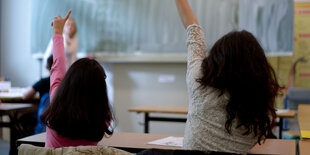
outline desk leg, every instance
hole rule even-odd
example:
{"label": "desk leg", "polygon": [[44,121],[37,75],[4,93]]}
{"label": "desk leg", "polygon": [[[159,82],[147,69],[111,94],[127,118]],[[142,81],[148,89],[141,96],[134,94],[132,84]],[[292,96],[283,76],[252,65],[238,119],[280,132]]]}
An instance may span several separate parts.
{"label": "desk leg", "polygon": [[15,120],[16,116],[17,118],[16,113],[12,112],[14,113],[9,114],[10,122],[10,150],[9,154],[12,155],[17,155],[17,150],[16,143],[17,137],[16,133],[17,131],[15,127],[16,127],[15,125],[17,121]]}
{"label": "desk leg", "polygon": [[283,118],[280,118],[279,125],[279,139],[282,139],[283,123]]}
{"label": "desk leg", "polygon": [[149,133],[149,113],[145,113],[145,117],[144,126],[144,133]]}

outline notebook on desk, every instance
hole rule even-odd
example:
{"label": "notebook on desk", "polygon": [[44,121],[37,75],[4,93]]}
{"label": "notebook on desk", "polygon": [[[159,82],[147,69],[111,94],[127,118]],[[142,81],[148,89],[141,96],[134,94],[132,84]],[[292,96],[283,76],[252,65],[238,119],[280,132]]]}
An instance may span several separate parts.
{"label": "notebook on desk", "polygon": [[149,142],[146,144],[157,145],[167,146],[178,147],[182,147],[183,145],[183,137],[176,137],[170,136],[165,138],[164,138]]}
{"label": "notebook on desk", "polygon": [[300,131],[301,137],[301,138],[306,139],[310,139],[310,131],[308,130],[302,130]]}

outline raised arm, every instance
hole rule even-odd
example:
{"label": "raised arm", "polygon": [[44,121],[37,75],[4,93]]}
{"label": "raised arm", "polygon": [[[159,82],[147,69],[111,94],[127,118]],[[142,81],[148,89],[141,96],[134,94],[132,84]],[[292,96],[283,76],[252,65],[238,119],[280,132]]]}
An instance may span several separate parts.
{"label": "raised arm", "polygon": [[190,6],[191,5],[189,5],[187,0],[175,0],[176,5],[181,19],[185,28],[185,29],[190,25],[195,24],[199,25],[199,23]]}
{"label": "raised arm", "polygon": [[196,81],[197,78],[201,76],[201,70],[200,72],[201,65],[203,61],[206,56],[206,51],[204,34],[202,29],[199,24],[199,23],[190,6],[187,0],[175,0],[175,1],[179,14],[184,26],[187,31],[187,46],[188,50],[187,63],[187,70],[186,79],[189,92],[191,95],[193,93],[195,89],[199,87],[199,85]]}
{"label": "raised arm", "polygon": [[52,100],[56,91],[64,76],[66,72],[65,56],[64,49],[64,43],[62,34],[63,32],[64,25],[66,21],[69,17],[71,13],[71,9],[66,16],[65,18],[61,18],[60,16],[55,17],[52,23],[54,35],[53,38],[53,64],[51,70],[51,74],[50,78],[51,82],[50,89],[51,100]]}

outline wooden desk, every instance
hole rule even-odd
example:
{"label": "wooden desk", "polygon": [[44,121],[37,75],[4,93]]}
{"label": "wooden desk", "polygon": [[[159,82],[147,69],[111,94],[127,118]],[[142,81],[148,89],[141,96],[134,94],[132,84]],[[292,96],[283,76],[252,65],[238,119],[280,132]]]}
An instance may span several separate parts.
{"label": "wooden desk", "polygon": [[157,113],[176,114],[185,114],[185,116],[188,112],[188,107],[182,106],[160,106],[146,105],[142,105],[144,106],[140,106],[132,108],[131,108],[128,110],[129,112],[144,113],[144,133],[149,133],[149,121],[159,121],[178,122],[186,122],[186,118],[182,118],[160,117],[153,117],[149,116],[149,113]]}
{"label": "wooden desk", "polygon": [[[145,114],[144,128],[144,132],[147,133],[149,133],[149,121],[161,121],[180,122],[186,122],[186,118],[181,118],[153,117],[149,116],[149,113],[157,113],[176,114],[187,114],[188,112],[188,107],[182,106],[162,106],[146,105],[142,105],[144,106],[140,106],[132,108],[131,107],[128,111],[130,112],[143,113]],[[281,120],[276,124],[279,126],[279,136],[280,140],[282,138],[283,122],[283,118],[295,118],[296,112],[296,110],[287,110],[287,111],[279,113],[277,113],[277,117]]]}
{"label": "wooden desk", "polygon": [[[133,153],[138,152],[142,150],[151,148],[164,149],[171,149],[178,150],[183,148],[177,147],[173,147],[145,144],[148,142],[170,136],[177,136],[182,137],[179,135],[170,135],[154,134],[132,133],[115,133],[109,138],[103,138],[97,145],[103,145],[117,148],[125,150]],[[271,139],[267,139],[263,144],[259,146],[258,144],[251,149],[250,153],[255,154],[285,154],[296,155],[296,140]],[[38,146],[44,146],[45,142],[45,138],[46,134],[42,133],[40,134],[27,137],[17,140],[17,145],[26,144],[30,144]]]}
{"label": "wooden desk", "polygon": [[[97,144],[107,146],[114,147],[122,149],[129,150],[133,152],[138,151],[145,149],[151,148],[166,149],[182,149],[179,147],[172,147],[155,145],[151,145],[145,144],[148,142],[159,139],[171,136],[182,137],[182,135],[172,135],[154,134],[134,133],[128,133],[122,132],[118,133],[113,133],[113,134],[110,138],[105,137]],[[18,146],[22,144],[29,144],[37,146],[43,146],[45,145],[46,133],[43,133],[39,134],[23,138],[17,140],[17,146]]]}
{"label": "wooden desk", "polygon": [[309,155],[310,153],[310,141],[308,140],[300,140],[299,143],[299,154],[302,155]]}
{"label": "wooden desk", "polygon": [[8,115],[10,119],[10,122],[0,122],[0,127],[9,127],[10,129],[10,154],[17,154],[16,139],[17,141],[17,130],[18,132],[17,125],[17,114],[19,111],[23,111],[29,109],[30,109],[34,106],[32,104],[28,104],[18,103],[15,104],[11,103],[3,103],[1,104],[0,105],[0,116],[4,115]]}
{"label": "wooden desk", "polygon": [[188,112],[188,107],[182,106],[160,106],[146,105],[142,105],[144,106],[133,107],[135,108],[131,108],[127,111],[132,112],[133,112],[142,113],[140,112],[147,113],[165,113],[182,114],[187,114]]}
{"label": "wooden desk", "polygon": [[297,143],[296,140],[278,139],[268,139],[261,145],[256,144],[251,150],[250,153],[257,154],[271,154],[292,155],[296,155],[296,147]]}
{"label": "wooden desk", "polygon": [[9,92],[0,92],[0,100],[2,100],[2,102],[9,103],[39,103],[40,99],[40,97],[38,96],[34,96],[36,97],[30,100],[23,100],[23,92],[27,89],[25,88],[20,88],[14,87],[10,89]]}
{"label": "wooden desk", "polygon": [[[305,105],[307,104],[299,104],[298,107],[298,121],[299,127],[301,134],[301,138],[310,138],[310,106],[309,104]],[[304,133],[307,132],[307,134]]]}
{"label": "wooden desk", "polygon": [[278,136],[280,140],[282,138],[283,126],[283,119],[286,118],[295,118],[296,114],[296,110],[283,110],[285,111],[280,110],[276,112],[277,117],[279,118],[279,122],[277,122],[277,126],[279,126],[279,136]]}

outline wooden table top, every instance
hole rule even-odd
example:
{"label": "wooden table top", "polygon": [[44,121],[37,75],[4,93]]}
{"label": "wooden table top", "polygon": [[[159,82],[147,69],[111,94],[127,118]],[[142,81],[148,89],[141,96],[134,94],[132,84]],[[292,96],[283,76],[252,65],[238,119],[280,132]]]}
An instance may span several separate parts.
{"label": "wooden table top", "polygon": [[[145,144],[148,142],[152,141],[171,136],[182,137],[182,135],[171,135],[155,134],[135,133],[131,133],[122,132],[118,133],[114,133],[111,137],[107,138],[103,138],[97,145],[102,145],[119,148],[125,148],[146,149],[150,148],[167,149],[183,149],[180,147],[174,147],[155,145]],[[285,154],[296,155],[296,140],[272,139],[267,139],[263,144],[259,146],[258,144],[251,149],[250,153],[257,154]],[[23,143],[31,144],[39,146],[44,146],[46,133],[42,133],[40,134],[31,136],[23,138],[18,140],[17,143],[19,145]]]}
{"label": "wooden table top", "polygon": [[299,143],[299,151],[300,155],[309,155],[310,153],[310,140],[300,140]]}
{"label": "wooden table top", "polygon": [[32,145],[44,147],[46,138],[46,133],[44,133],[46,132],[42,133],[26,137],[22,138],[17,140],[17,146],[21,145],[22,144],[30,144]]}
{"label": "wooden table top", "polygon": [[33,106],[32,104],[18,103],[1,103],[0,106],[0,111],[13,111],[27,109],[33,107]]}
{"label": "wooden table top", "polygon": [[148,142],[164,138],[171,136],[179,137],[183,137],[183,135],[174,135],[156,134],[136,133],[131,133],[122,132],[118,133],[113,133],[112,137],[108,138],[103,138],[98,144],[98,145],[102,145],[114,147],[119,148],[131,148],[146,149],[150,148],[165,149],[183,149],[180,147],[163,146],[157,145],[153,145],[147,144]]}
{"label": "wooden table top", "polygon": [[[132,112],[142,113],[140,112],[147,113],[166,113],[183,114],[187,114],[188,112],[188,107],[184,106],[163,106],[147,105],[144,105],[132,108],[131,108],[127,111]],[[277,117],[282,118],[295,118],[296,112],[296,110],[280,110],[276,112],[277,116]]]}
{"label": "wooden table top", "polygon": [[299,125],[301,130],[310,130],[310,105],[307,105],[302,104],[298,105],[298,119]]}
{"label": "wooden table top", "polygon": [[296,110],[288,110],[284,109],[286,110],[280,110],[276,111],[276,113],[277,117],[282,118],[295,118],[296,114]]}
{"label": "wooden table top", "polygon": [[298,107],[298,118],[299,130],[300,128],[302,138],[310,138],[310,105],[303,104],[299,104]]}
{"label": "wooden table top", "polygon": [[250,153],[257,154],[273,154],[290,155],[296,155],[296,147],[297,143],[296,140],[278,139],[268,139],[261,145],[256,144],[251,150]]}
{"label": "wooden table top", "polygon": [[187,114],[188,112],[188,107],[182,106],[162,106],[146,105],[141,105],[143,106],[133,107],[135,108],[131,108],[127,111],[131,112],[135,112],[140,113],[140,112],[149,113],[166,113],[183,114]]}
{"label": "wooden table top", "polygon": [[34,103],[38,103],[40,99],[40,98],[37,94],[33,99],[29,100],[23,100],[23,94],[26,90],[26,88],[13,87],[7,92],[0,92],[0,100],[2,100],[2,102],[7,102],[14,103],[21,102]]}

